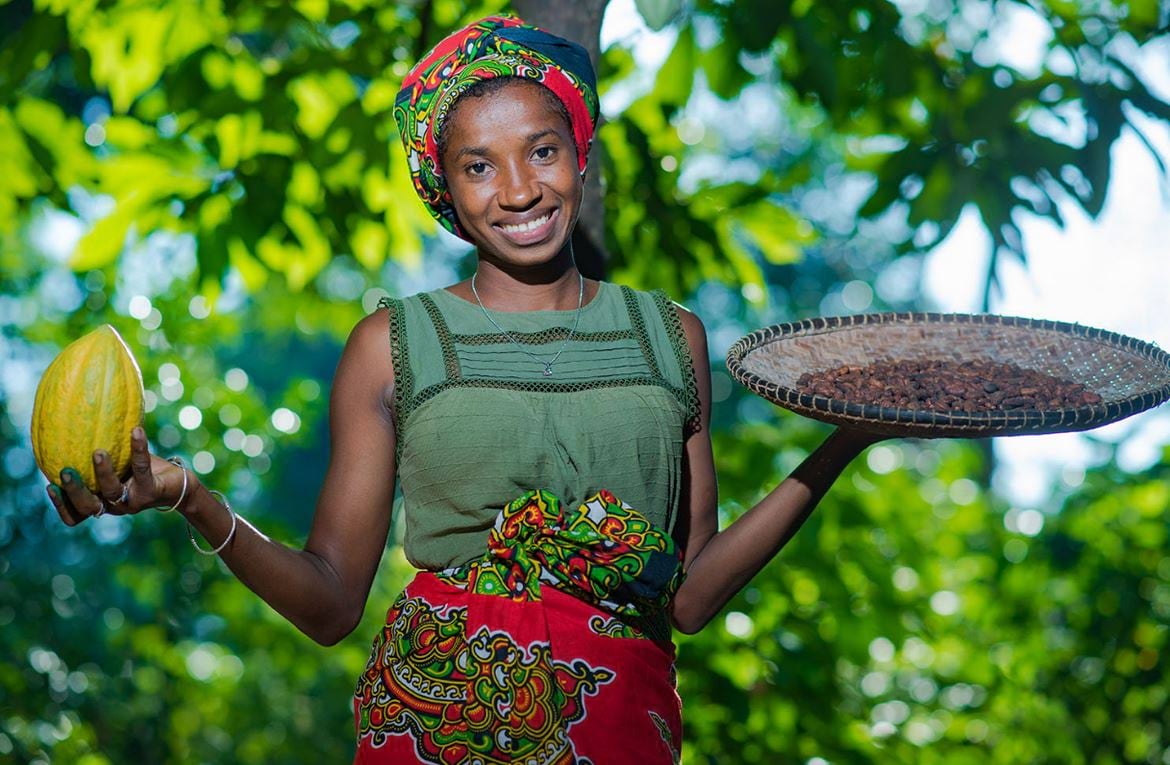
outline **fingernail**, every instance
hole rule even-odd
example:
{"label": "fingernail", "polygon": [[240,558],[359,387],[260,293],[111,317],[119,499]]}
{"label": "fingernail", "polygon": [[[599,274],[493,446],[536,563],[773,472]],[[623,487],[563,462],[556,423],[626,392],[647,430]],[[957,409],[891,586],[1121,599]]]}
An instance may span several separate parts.
{"label": "fingernail", "polygon": [[72,482],[73,478],[72,471],[68,468],[61,471],[61,482],[64,484],[68,484]]}
{"label": "fingernail", "polygon": [[105,456],[102,452],[96,452],[94,456],[94,460],[95,464],[100,464],[104,462]]}
{"label": "fingernail", "polygon": [[141,427],[135,427],[132,432],[133,437],[140,440],[146,437],[144,431]]}
{"label": "fingernail", "polygon": [[50,484],[46,487],[49,495],[51,499],[55,501],[59,499],[59,491],[54,484]]}

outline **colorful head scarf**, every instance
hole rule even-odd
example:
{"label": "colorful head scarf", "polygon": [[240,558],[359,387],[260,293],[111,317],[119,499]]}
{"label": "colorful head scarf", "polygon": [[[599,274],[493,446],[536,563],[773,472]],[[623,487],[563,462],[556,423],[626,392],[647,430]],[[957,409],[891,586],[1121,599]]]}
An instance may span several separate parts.
{"label": "colorful head scarf", "polygon": [[395,101],[394,115],[405,147],[416,192],[432,214],[446,229],[463,238],[468,238],[459,225],[439,160],[438,135],[455,100],[476,82],[504,75],[531,79],[549,88],[563,103],[570,118],[580,170],[584,174],[598,111],[595,74],[587,52],[579,45],[534,27],[515,17],[490,16],[480,20],[443,39],[409,72]]}

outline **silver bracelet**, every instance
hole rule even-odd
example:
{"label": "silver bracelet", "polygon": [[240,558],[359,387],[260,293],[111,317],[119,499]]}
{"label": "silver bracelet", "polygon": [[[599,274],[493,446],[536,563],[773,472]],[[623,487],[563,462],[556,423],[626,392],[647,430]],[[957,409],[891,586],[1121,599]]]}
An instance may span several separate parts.
{"label": "silver bracelet", "polygon": [[226,548],[233,538],[236,532],[238,519],[236,513],[231,510],[231,506],[226,497],[223,493],[216,490],[208,490],[209,493],[217,496],[220,501],[231,515],[232,521],[231,527],[228,534],[222,543],[216,548],[209,550],[202,549],[196,540],[189,520],[187,523],[187,527],[189,538],[196,551],[204,555],[212,556],[217,555]]}
{"label": "silver bracelet", "polygon": [[185,499],[188,489],[188,477],[186,468],[181,458],[177,456],[167,458],[167,461],[181,468],[183,475],[183,482],[180,496],[171,507],[163,509],[159,509],[159,512],[170,512],[176,510]]}

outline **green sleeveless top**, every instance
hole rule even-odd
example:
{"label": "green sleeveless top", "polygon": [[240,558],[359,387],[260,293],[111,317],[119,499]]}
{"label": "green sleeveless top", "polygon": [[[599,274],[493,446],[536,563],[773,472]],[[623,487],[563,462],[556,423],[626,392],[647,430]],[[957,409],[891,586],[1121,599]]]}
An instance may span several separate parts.
{"label": "green sleeveless top", "polygon": [[[698,424],[698,401],[689,349],[673,303],[662,291],[647,293],[601,281],[597,295],[582,308],[578,329],[554,364],[552,376],[486,319],[480,307],[441,288],[401,299],[383,298],[379,305],[388,308],[392,359],[395,373],[394,410],[397,432],[397,473],[403,494],[405,520],[404,555],[420,569],[440,570],[468,562],[484,553],[488,531],[502,506],[530,489],[542,488],[555,493],[568,508],[605,488],[669,533],[679,506],[683,441]],[[530,352],[548,361],[569,335],[577,311],[492,312],[492,317]]]}

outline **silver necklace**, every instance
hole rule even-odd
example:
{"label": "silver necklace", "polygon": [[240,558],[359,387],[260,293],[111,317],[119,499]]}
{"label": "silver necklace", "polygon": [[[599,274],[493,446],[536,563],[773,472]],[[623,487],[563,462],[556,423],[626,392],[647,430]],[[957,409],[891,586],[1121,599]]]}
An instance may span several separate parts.
{"label": "silver necklace", "polygon": [[574,324],[561,346],[551,360],[546,361],[528,350],[509,332],[502,327],[487,311],[476,289],[476,271],[471,278],[471,289],[481,310],[490,323],[523,352],[543,366],[543,376],[550,377],[553,373],[552,367],[575,334],[580,320],[583,299],[584,281],[583,275],[579,272],[579,289],[578,304]]}

